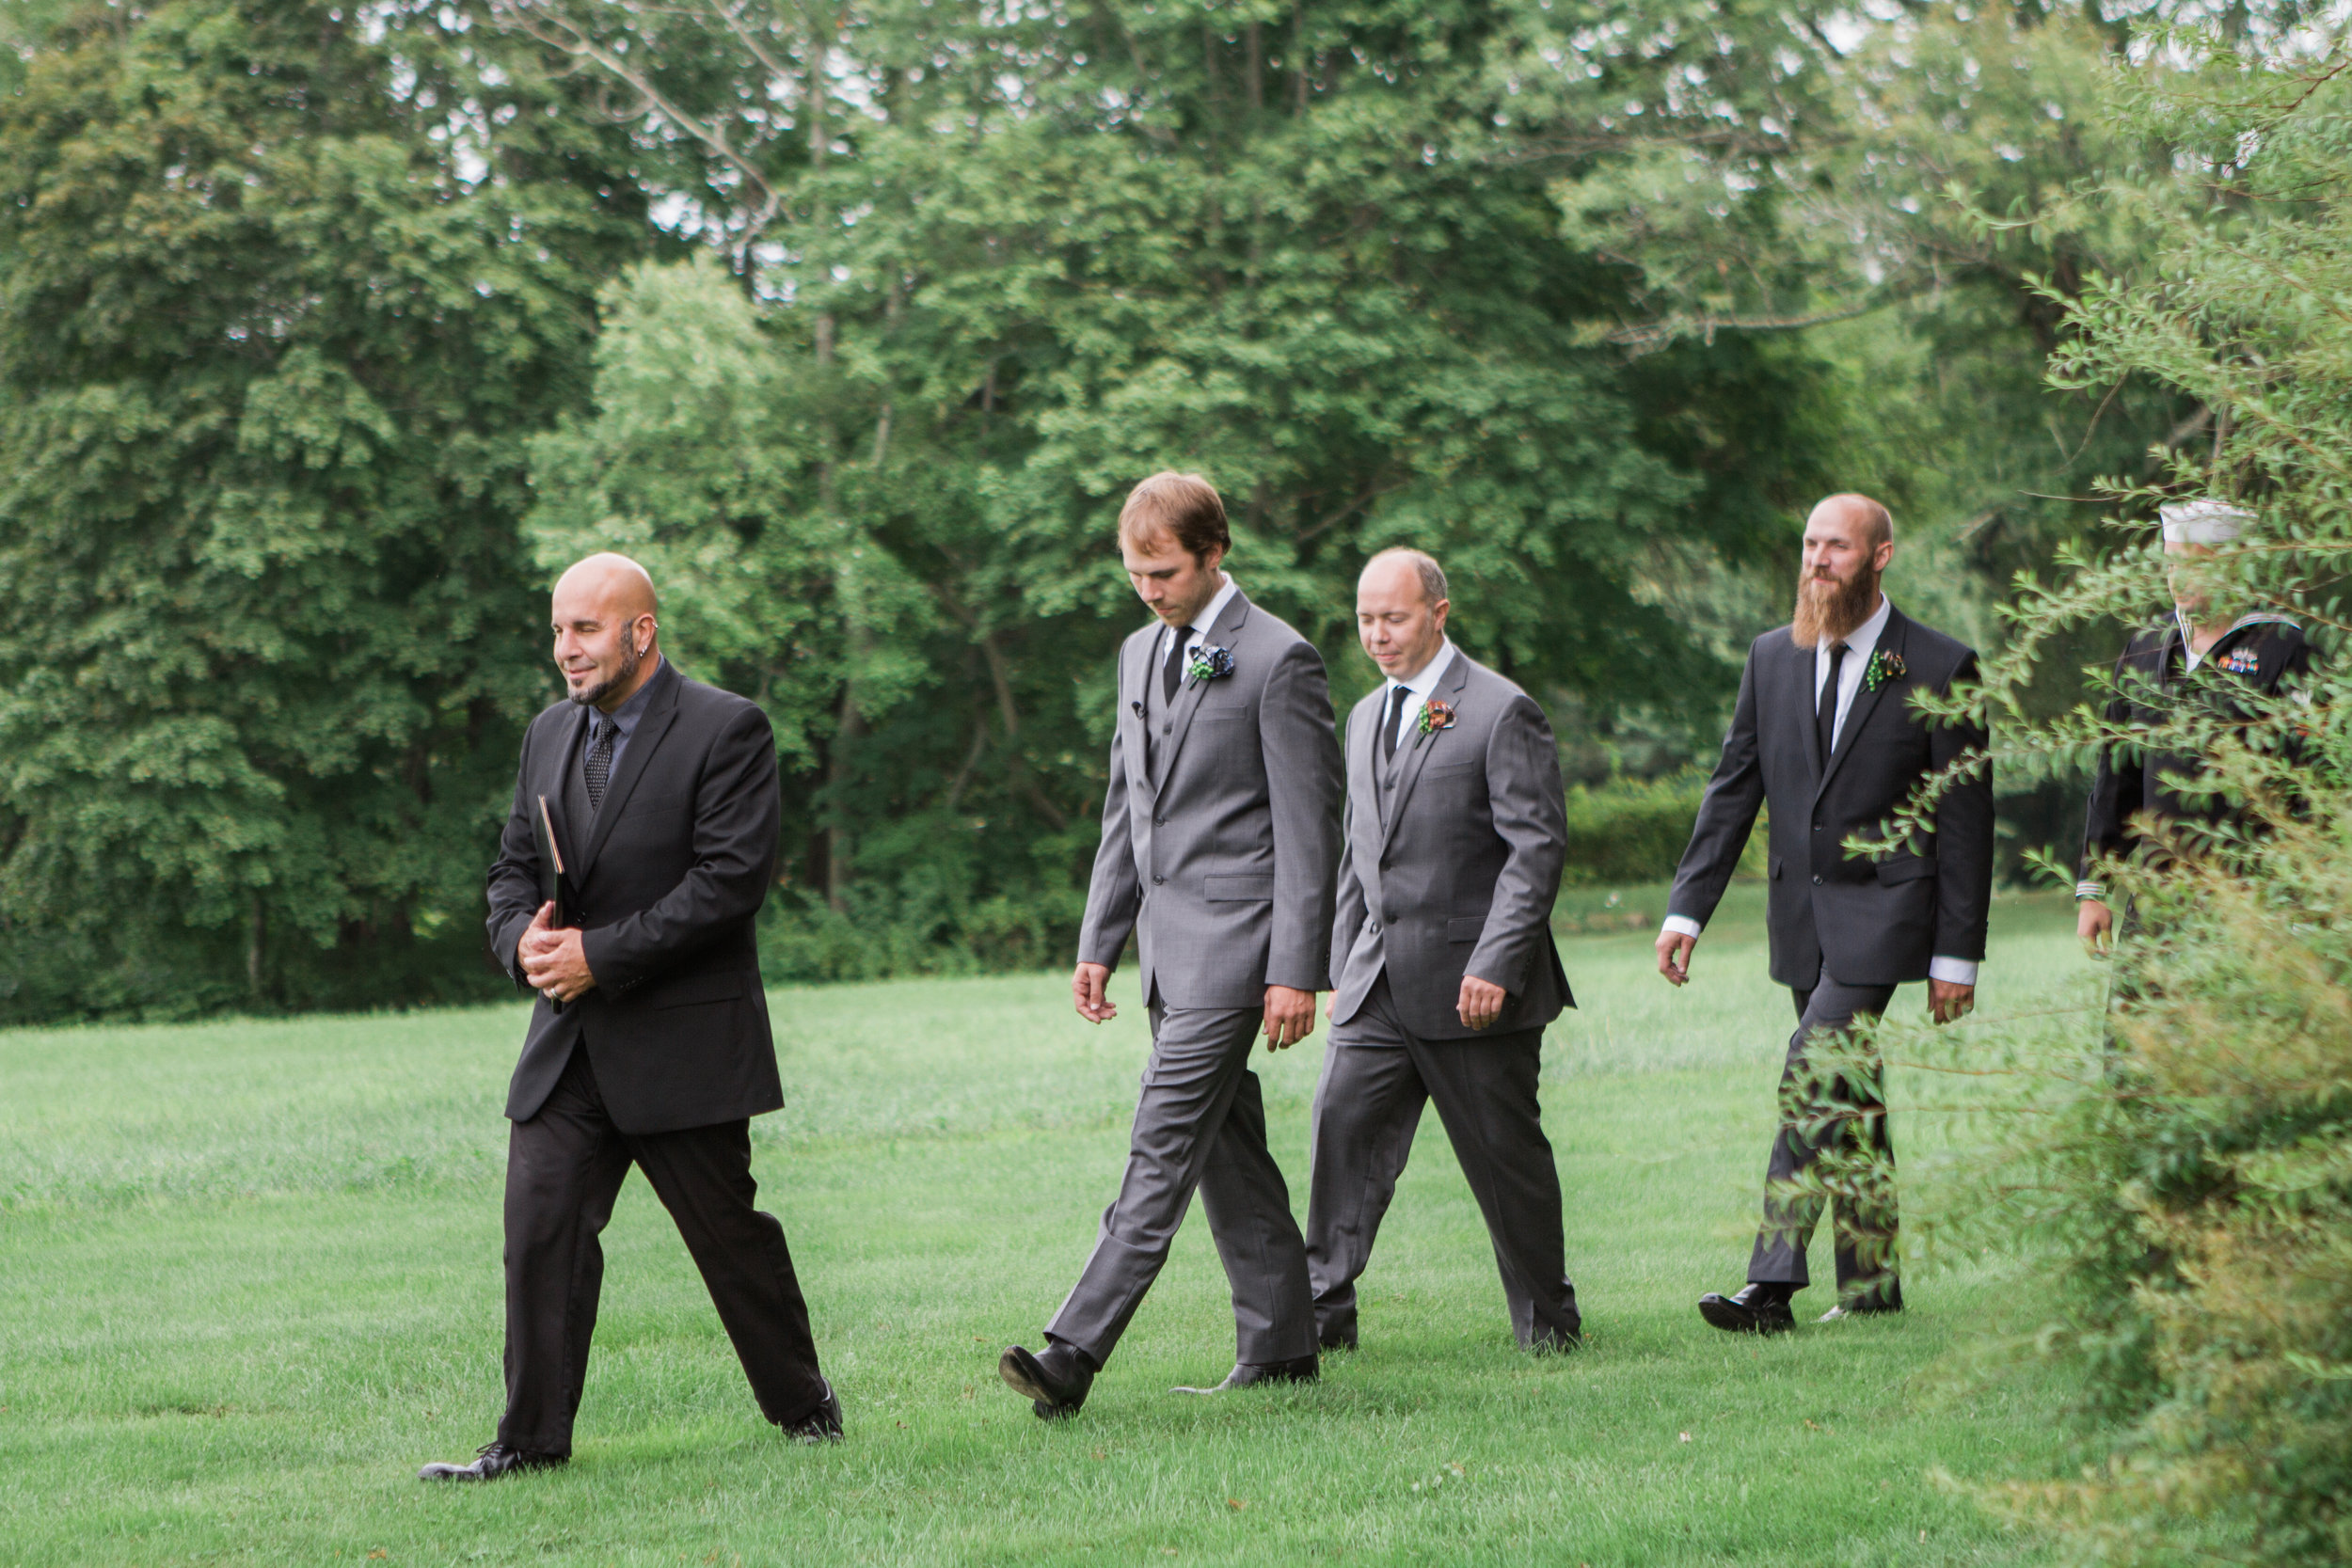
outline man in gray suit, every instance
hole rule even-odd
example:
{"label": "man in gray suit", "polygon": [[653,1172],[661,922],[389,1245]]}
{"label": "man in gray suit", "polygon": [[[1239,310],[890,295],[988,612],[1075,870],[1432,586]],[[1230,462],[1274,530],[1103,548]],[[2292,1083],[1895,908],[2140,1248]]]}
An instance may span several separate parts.
{"label": "man in gray suit", "polygon": [[1543,1028],[1573,1003],[1549,926],[1562,868],[1565,822],[1555,740],[1539,705],[1513,682],[1475,662],[1447,640],[1448,586],[1438,562],[1419,551],[1391,550],[1375,557],[1359,578],[1357,616],[1363,648],[1389,677],[1351,712],[1346,737],[1347,800],[1334,936],[1333,1028],[1316,1097],[1308,1251],[1321,1345],[1354,1349],[1359,1334],[1356,1286],[1406,1164],[1424,1103],[1433,1100],[1488,1227],[1516,1337],[1538,1352],[1574,1348],[1582,1326],[1574,1288],[1565,1273],[1561,1191],[1550,1148],[1540,1127],[1537,1085]]}
{"label": "man in gray suit", "polygon": [[1073,985],[1078,1013],[1095,1023],[1116,1016],[1104,987],[1133,931],[1153,1034],[1123,1181],[1078,1282],[1047,1329],[1045,1350],[1007,1349],[999,1373],[1045,1419],[1075,1413],[1159,1271],[1196,1187],[1232,1288],[1238,1361],[1217,1389],[1317,1376],[1316,1344],[1305,1252],[1281,1174],[1268,1152],[1261,1087],[1248,1062],[1256,1036],[1283,1050],[1313,1030],[1315,991],[1327,989],[1341,775],[1325,669],[1313,645],[1245,596],[1220,567],[1231,539],[1218,494],[1198,476],[1162,472],[1137,485],[1120,515],[1120,546],[1130,579],[1156,619],[1123,643],[1102,832]]}

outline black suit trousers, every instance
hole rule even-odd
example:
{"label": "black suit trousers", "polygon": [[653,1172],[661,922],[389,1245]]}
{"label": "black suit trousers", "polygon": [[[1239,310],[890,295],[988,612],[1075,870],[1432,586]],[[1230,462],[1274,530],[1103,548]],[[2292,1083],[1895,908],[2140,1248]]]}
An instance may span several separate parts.
{"label": "black suit trousers", "polygon": [[[1780,1124],[1770,1157],[1763,1223],[1752,1255],[1748,1279],[1802,1288],[1809,1284],[1806,1252],[1823,1209],[1823,1196],[1792,1188],[1828,1151],[1872,1150],[1891,1168],[1893,1154],[1883,1089],[1883,1067],[1874,1054],[1850,1070],[1833,1072],[1813,1064],[1809,1048],[1883,1013],[1896,990],[1894,986],[1850,986],[1822,974],[1811,989],[1791,990],[1799,1016],[1780,1082]],[[1875,1294],[1872,1305],[1899,1306],[1900,1291],[1897,1269],[1898,1212],[1891,1189],[1867,1182],[1853,1189],[1842,1179],[1831,1183],[1836,1282],[1842,1298]]]}
{"label": "black suit trousers", "polygon": [[808,1415],[827,1398],[806,1308],[779,1221],[754,1207],[757,1188],[750,1171],[748,1119],[642,1136],[624,1133],[612,1121],[585,1050],[576,1046],[556,1085],[535,1115],[512,1126],[504,1209],[507,1326],[505,1360],[508,1401],[498,1441],[536,1454],[569,1455],[598,1305],[603,1265],[599,1239],[631,1164],[642,1168],[685,1240],[767,1418],[779,1424]]}

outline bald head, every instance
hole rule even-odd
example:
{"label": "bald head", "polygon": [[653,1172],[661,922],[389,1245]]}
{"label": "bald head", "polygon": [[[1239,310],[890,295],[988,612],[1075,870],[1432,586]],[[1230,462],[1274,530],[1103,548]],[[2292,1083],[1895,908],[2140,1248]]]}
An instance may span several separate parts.
{"label": "bald head", "polygon": [[1873,554],[1879,546],[1893,543],[1892,514],[1882,504],[1860,493],[1838,493],[1820,500],[1807,517],[1807,531],[1809,534],[1817,521],[1851,533],[1858,545]]}
{"label": "bald head", "polygon": [[560,604],[569,596],[583,602],[592,602],[628,619],[658,614],[657,595],[649,574],[631,558],[613,552],[600,552],[585,558],[566,569],[558,579],[553,595]]}
{"label": "bald head", "polygon": [[1400,546],[1382,550],[1370,559],[1359,577],[1359,587],[1376,580],[1384,591],[1409,591],[1416,587],[1431,606],[1449,598],[1449,588],[1445,574],[1434,557],[1417,549]]}
{"label": "bald head", "polygon": [[575,563],[559,578],[552,595],[551,617],[555,640],[554,655],[572,701],[611,713],[635,694],[659,668],[657,597],[650,576],[633,559],[604,551]]}
{"label": "bald head", "polygon": [[1370,657],[1392,679],[1407,681],[1423,670],[1443,647],[1449,606],[1445,575],[1436,560],[1418,550],[1396,548],[1376,553],[1359,575],[1357,602],[1359,641]]}

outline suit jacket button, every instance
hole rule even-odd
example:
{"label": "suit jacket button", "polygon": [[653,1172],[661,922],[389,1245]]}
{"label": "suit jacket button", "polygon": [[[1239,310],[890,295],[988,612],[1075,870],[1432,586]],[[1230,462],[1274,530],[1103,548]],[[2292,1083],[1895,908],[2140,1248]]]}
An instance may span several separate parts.
{"label": "suit jacket button", "polygon": [[[1164,876],[1155,874],[1152,878],[1152,881],[1155,885],[1164,884],[1166,879]],[[1820,880],[1817,877],[1816,881]]]}
{"label": "suit jacket button", "polygon": [[1382,928],[1377,921],[1369,923],[1368,928],[1371,933],[1377,934]]}
{"label": "suit jacket button", "polygon": [[1811,879],[1813,884],[1818,886],[1823,884],[1823,878],[1816,873]]}
{"label": "suit jacket button", "polygon": [[1383,914],[1383,919],[1391,923],[1394,922],[1396,918],[1392,911],[1385,911]]}

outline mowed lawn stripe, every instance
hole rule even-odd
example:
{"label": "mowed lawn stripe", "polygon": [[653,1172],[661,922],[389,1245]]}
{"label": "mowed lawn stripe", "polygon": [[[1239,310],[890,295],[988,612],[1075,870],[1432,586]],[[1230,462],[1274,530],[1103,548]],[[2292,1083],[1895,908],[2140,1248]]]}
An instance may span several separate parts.
{"label": "mowed lawn stripe", "polygon": [[[1479,1216],[1431,1112],[1364,1285],[1364,1349],[1329,1361],[1321,1386],[1193,1401],[1166,1390],[1222,1374],[1233,1351],[1221,1270],[1197,1219],[1081,1418],[1047,1427],[993,1378],[1002,1344],[1035,1337],[1082,1261],[1115,1180],[1147,1037],[1131,991],[1119,1022],[1096,1031],[1072,1018],[1058,976],[925,981],[774,994],[789,1107],[757,1124],[763,1197],[785,1220],[851,1437],[822,1452],[788,1448],[761,1423],[691,1262],[643,1180],[631,1179],[608,1233],[605,1297],[573,1466],[482,1489],[422,1487],[414,1466],[486,1442],[499,1410],[501,1100],[520,1009],[0,1035],[0,1538],[22,1563],[363,1562],[2012,1562],[2037,1553],[1933,1479],[2045,1473],[2066,1457],[2065,1388],[2037,1376],[1951,1391],[1942,1363],[2016,1286],[1973,1267],[1918,1275],[1911,1314],[1756,1343],[1706,1331],[1691,1307],[1699,1291],[1737,1284],[1753,1216],[1788,1001],[1767,983],[1752,919],[1735,910],[1700,947],[1697,985],[1675,994],[1654,976],[1645,936],[1577,938],[1565,957],[1582,1008],[1553,1033],[1544,1088],[1590,1348],[1540,1361],[1514,1349]],[[1986,979],[1987,1006],[2035,1006],[2085,984],[2058,906],[2005,903]],[[1302,1213],[1316,1040],[1261,1063],[1277,1148]],[[1898,1124],[1906,1159],[1965,1157],[1940,1120]],[[1920,1088],[1898,1075],[1897,1113]]]}

